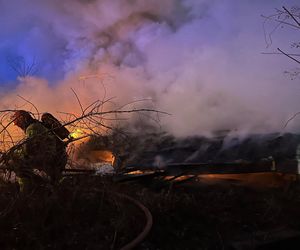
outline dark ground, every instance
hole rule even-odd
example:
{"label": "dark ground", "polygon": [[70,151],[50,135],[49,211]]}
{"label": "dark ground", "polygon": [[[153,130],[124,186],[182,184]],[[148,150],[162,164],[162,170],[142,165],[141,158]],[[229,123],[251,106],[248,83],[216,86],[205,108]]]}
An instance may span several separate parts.
{"label": "dark ground", "polygon": [[[285,180],[282,176],[271,174],[264,174],[239,177],[231,176],[214,178],[210,177],[183,183],[171,183],[160,180],[144,180],[139,182],[113,183],[109,178],[81,176],[67,179],[57,188],[39,187],[29,194],[25,195],[19,195],[15,184],[2,183],[0,198],[0,249],[119,249],[134,238],[142,229],[145,223],[144,215],[133,205],[117,196],[115,193],[125,193],[142,202],[151,212],[153,216],[153,227],[146,239],[137,249],[227,249],[238,242],[246,242],[249,247],[240,249],[268,249],[264,248],[255,248],[248,242],[257,242],[273,241],[280,238],[285,234],[290,237],[292,231],[300,231],[300,183]],[[296,249],[288,245],[288,241],[281,241],[270,249]]]}

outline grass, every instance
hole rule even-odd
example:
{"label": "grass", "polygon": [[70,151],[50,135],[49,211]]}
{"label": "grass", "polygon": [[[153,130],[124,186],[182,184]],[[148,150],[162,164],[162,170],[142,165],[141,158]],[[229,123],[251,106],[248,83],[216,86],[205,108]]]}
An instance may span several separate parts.
{"label": "grass", "polygon": [[277,229],[287,229],[300,230],[300,187],[296,182],[288,188],[281,187],[261,187],[238,185],[234,182],[223,182],[212,184],[203,184],[196,182],[185,184],[167,184],[158,180],[148,182],[114,183],[109,178],[85,176],[65,179],[58,188],[40,187],[28,195],[19,195],[15,183],[1,183],[0,206],[0,229],[1,237],[0,241],[1,249],[119,249],[134,238],[142,229],[145,223],[144,215],[133,205],[119,198],[115,193],[125,193],[141,201],[151,212],[153,216],[153,227],[147,238],[137,249],[224,249],[232,243],[240,240],[257,238],[259,233]]}

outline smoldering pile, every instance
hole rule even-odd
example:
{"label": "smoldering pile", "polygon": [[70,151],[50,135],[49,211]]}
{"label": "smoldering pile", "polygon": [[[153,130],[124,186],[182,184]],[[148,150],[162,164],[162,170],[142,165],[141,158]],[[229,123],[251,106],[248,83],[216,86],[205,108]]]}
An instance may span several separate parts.
{"label": "smoldering pile", "polygon": [[181,138],[177,138],[165,132],[152,132],[148,133],[143,133],[132,135],[111,134],[104,137],[94,137],[88,142],[81,147],[81,152],[79,156],[83,158],[95,151],[100,150],[108,150],[121,159],[123,167],[134,165],[144,165],[156,167],[162,167],[165,165],[177,163],[218,163],[244,161],[253,162],[272,157],[276,161],[295,159],[300,146],[300,135],[289,133],[250,134],[244,137],[232,136],[226,131],[212,137],[197,136]]}

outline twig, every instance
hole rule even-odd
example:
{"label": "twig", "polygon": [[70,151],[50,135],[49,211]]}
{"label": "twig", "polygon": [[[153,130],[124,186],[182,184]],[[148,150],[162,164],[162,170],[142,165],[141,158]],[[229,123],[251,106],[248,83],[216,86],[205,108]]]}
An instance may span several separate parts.
{"label": "twig", "polygon": [[296,62],[300,64],[300,61],[296,59],[288,54],[284,52],[279,48],[276,49],[279,51],[284,55],[288,57]]}
{"label": "twig", "polygon": [[0,132],[0,134],[8,128],[14,121],[13,119],[12,121],[11,121],[5,126],[3,126],[3,128]]}
{"label": "twig", "polygon": [[[282,55],[282,53],[276,52],[261,52],[261,54],[272,55]],[[300,58],[300,54],[287,54],[291,56],[297,56],[295,57],[299,56]]]}
{"label": "twig", "polygon": [[284,24],[295,28],[300,29],[300,27],[296,25],[292,24],[291,23],[279,20],[275,20],[277,19],[273,20],[277,22],[280,24]]}
{"label": "twig", "polygon": [[[1,131],[6,131],[7,133],[7,134],[11,140],[10,142],[13,144],[14,144],[14,141],[11,135],[7,130],[7,126],[6,128],[1,122],[0,125],[2,126],[3,130]],[[4,140],[4,137],[3,138]]]}
{"label": "twig", "polygon": [[300,115],[300,112],[296,112],[298,113],[295,113],[292,117],[288,119],[283,128],[286,128],[290,121],[292,121],[296,116]]}
{"label": "twig", "polygon": [[82,112],[82,116],[84,114],[84,110],[80,100],[76,92],[75,92],[73,88],[71,88],[71,90],[75,96],[78,103]]}
{"label": "twig", "polygon": [[18,94],[17,96],[22,99],[26,102],[32,105],[34,109],[35,109],[37,113],[38,119],[40,119],[40,114],[36,106],[31,102],[20,95]]}
{"label": "twig", "polygon": [[290,11],[283,6],[282,7],[290,16],[296,23],[300,28],[300,23]]}

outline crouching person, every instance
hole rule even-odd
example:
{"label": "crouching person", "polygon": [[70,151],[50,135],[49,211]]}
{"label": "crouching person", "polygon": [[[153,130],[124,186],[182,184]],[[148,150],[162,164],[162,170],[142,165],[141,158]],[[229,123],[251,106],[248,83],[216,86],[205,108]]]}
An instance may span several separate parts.
{"label": "crouching person", "polygon": [[11,164],[18,178],[18,182],[20,186],[20,191],[25,192],[43,180],[42,177],[34,173],[34,169],[36,169],[44,172],[52,184],[56,184],[60,180],[62,171],[66,164],[67,160],[66,147],[60,139],[56,137],[54,133],[43,125],[41,122],[35,119],[27,111],[19,110],[14,113],[12,118],[15,125],[21,129],[22,129],[25,134],[25,140],[12,154]]}

